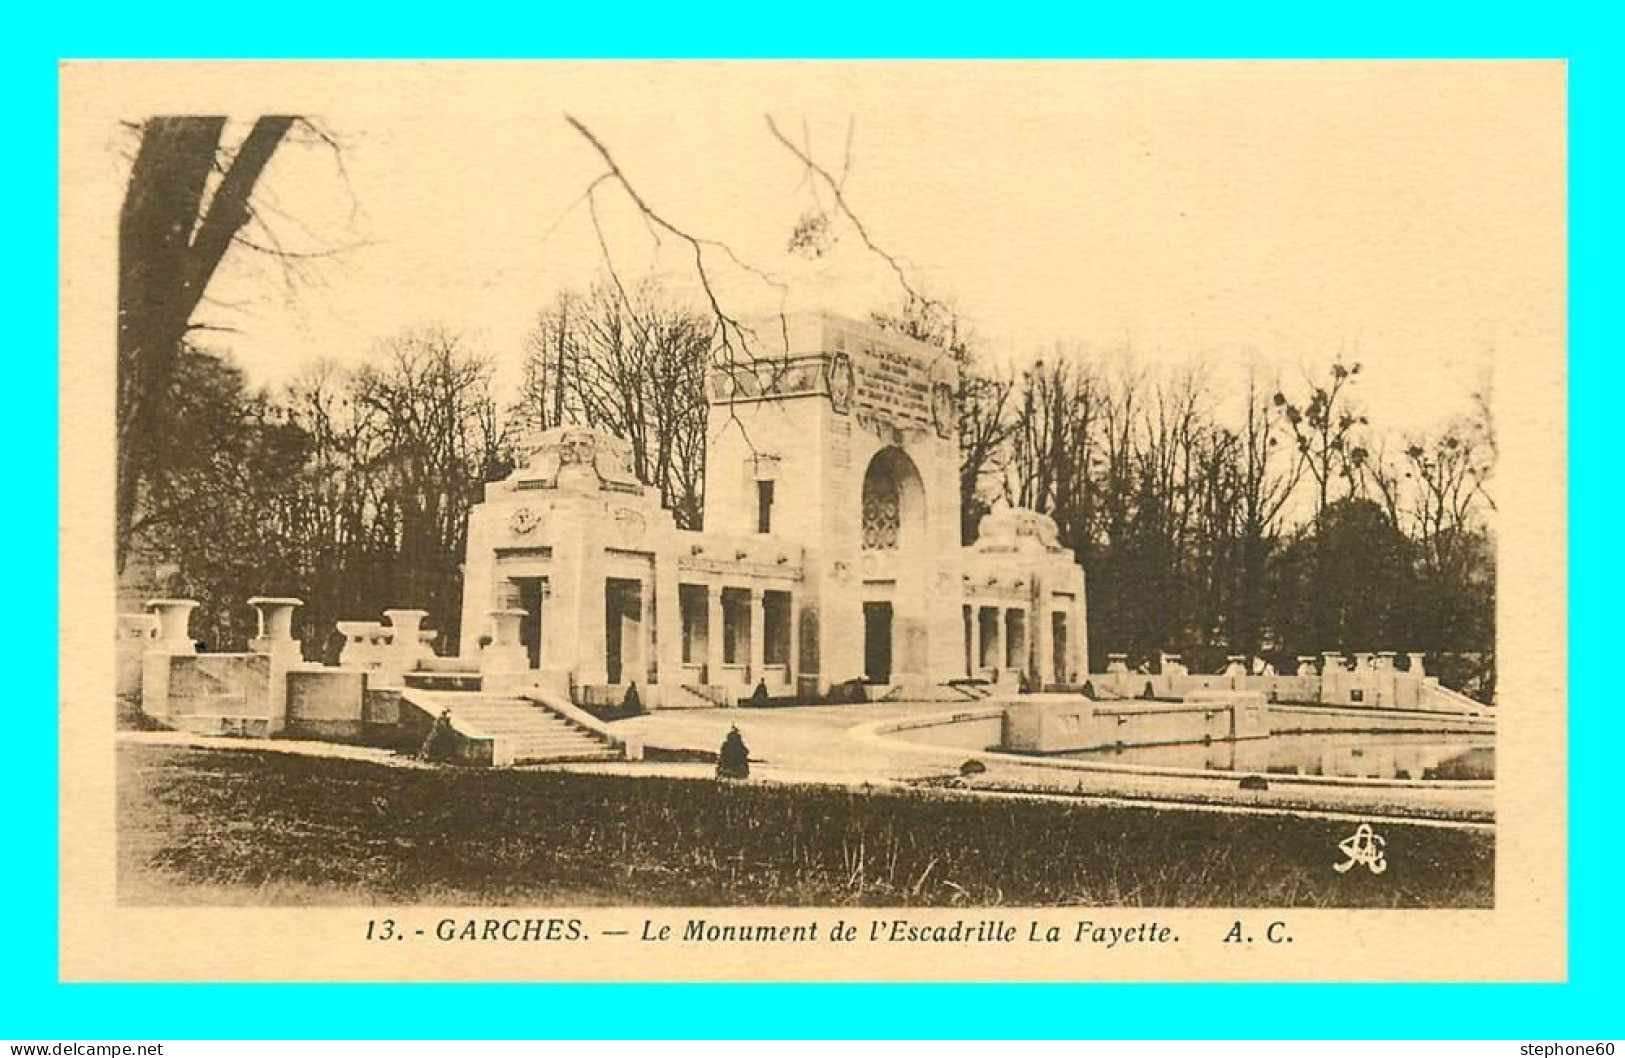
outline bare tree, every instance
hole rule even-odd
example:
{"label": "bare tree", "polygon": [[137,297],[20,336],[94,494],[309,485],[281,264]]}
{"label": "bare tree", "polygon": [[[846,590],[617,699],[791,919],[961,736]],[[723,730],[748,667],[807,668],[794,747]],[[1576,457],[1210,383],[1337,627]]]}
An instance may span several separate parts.
{"label": "bare tree", "polygon": [[117,568],[124,570],[143,485],[154,471],[155,443],[167,424],[169,395],[184,341],[196,331],[225,329],[199,320],[198,312],[213,278],[233,246],[272,256],[293,268],[301,261],[335,254],[339,248],[298,249],[287,247],[265,215],[264,195],[257,196],[264,173],[279,149],[291,139],[306,138],[338,153],[336,141],[308,119],[287,115],[258,117],[238,142],[229,142],[224,116],[165,116],[149,118],[136,128],[139,138],[120,215],[119,237],[116,532]]}
{"label": "bare tree", "polygon": [[[1345,364],[1340,359],[1330,364],[1328,380],[1322,383],[1306,377],[1308,398],[1296,402],[1278,390],[1273,399],[1291,427],[1303,465],[1316,487],[1314,515],[1317,578],[1327,570],[1326,515],[1332,499],[1333,482],[1342,478],[1351,495],[1370,450],[1355,443],[1358,430],[1368,424],[1366,418],[1354,410],[1348,391],[1361,371],[1360,363]],[[1317,625],[1314,638],[1324,645],[1335,618],[1319,607],[1314,612]]]}
{"label": "bare tree", "polygon": [[490,390],[492,367],[488,358],[469,351],[456,335],[430,331],[402,335],[387,344],[384,365],[360,368],[348,382],[357,416],[358,441],[369,454],[369,471],[379,477],[370,515],[394,552],[389,589],[395,599],[428,608],[449,636],[456,636],[460,585],[458,569],[465,548],[468,508],[480,498],[484,481],[506,472],[509,443]]}
{"label": "bare tree", "polygon": [[707,402],[705,388],[712,334],[708,317],[672,303],[652,280],[629,288],[608,278],[584,295],[564,294],[554,310],[541,314],[529,340],[519,418],[533,430],[570,422],[604,429],[629,442],[635,474],[657,490],[681,527],[698,528],[702,517]]}
{"label": "bare tree", "polygon": [[1251,654],[1260,651],[1264,619],[1263,593],[1268,562],[1281,535],[1283,512],[1302,476],[1305,461],[1281,451],[1283,423],[1271,404],[1259,390],[1256,374],[1249,372],[1246,390],[1246,407],[1240,432],[1233,436],[1232,450],[1235,475],[1236,584],[1231,638],[1234,648]]}

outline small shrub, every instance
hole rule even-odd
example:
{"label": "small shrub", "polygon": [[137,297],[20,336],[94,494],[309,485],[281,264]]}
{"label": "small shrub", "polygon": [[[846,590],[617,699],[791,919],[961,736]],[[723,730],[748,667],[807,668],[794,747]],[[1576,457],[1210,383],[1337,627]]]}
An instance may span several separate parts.
{"label": "small shrub", "polygon": [[1244,790],[1259,791],[1264,791],[1269,789],[1268,781],[1262,776],[1256,775],[1250,775],[1243,777],[1240,781],[1240,788]]}
{"label": "small shrub", "polygon": [[986,772],[987,768],[985,764],[979,760],[975,759],[967,759],[960,767],[959,772],[962,777],[969,777],[982,774]]}
{"label": "small shrub", "polygon": [[720,748],[716,772],[717,779],[744,779],[749,777],[749,751],[738,728],[735,726],[730,729]]}

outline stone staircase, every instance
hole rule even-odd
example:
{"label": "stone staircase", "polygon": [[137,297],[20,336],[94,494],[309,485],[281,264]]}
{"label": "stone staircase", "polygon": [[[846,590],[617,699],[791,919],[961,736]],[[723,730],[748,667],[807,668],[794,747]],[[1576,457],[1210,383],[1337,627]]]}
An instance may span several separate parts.
{"label": "stone staircase", "polygon": [[414,705],[432,721],[448,711],[450,723],[461,744],[459,758],[465,763],[501,766],[560,761],[624,760],[625,748],[608,735],[589,728],[541,702],[527,698],[409,687],[403,694],[403,701]]}
{"label": "stone staircase", "polygon": [[678,684],[672,700],[662,702],[663,708],[714,708],[732,706],[728,688],[697,684]]}

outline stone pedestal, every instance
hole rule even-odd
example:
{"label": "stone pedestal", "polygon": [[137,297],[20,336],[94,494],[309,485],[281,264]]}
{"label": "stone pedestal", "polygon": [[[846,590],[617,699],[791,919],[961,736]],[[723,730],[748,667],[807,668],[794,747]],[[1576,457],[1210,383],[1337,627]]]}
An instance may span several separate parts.
{"label": "stone pedestal", "polygon": [[433,652],[426,645],[424,632],[421,628],[422,622],[428,617],[428,612],[420,609],[388,609],[383,614],[390,624],[391,640],[382,667],[402,674],[416,670],[421,658]]}
{"label": "stone pedestal", "polygon": [[178,655],[196,655],[197,647],[190,634],[189,627],[191,613],[199,605],[195,600],[177,599],[157,599],[148,601],[147,606],[156,616],[158,626],[156,638],[149,639],[147,649],[142,656],[141,695],[142,710],[150,716],[167,717],[170,711],[170,683],[171,659]]}
{"label": "stone pedestal", "polygon": [[1345,665],[1344,656],[1339,652],[1329,651],[1322,654],[1323,662],[1321,672],[1321,702],[1331,704],[1341,704],[1346,702],[1347,696],[1346,692],[1349,673]]}
{"label": "stone pedestal", "polygon": [[491,642],[483,647],[479,655],[479,669],[482,677],[481,686],[486,691],[504,692],[518,690],[528,682],[529,668],[529,657],[521,638],[521,623],[527,616],[527,611],[520,609],[496,609],[489,612],[491,627]]}
{"label": "stone pedestal", "polygon": [[521,639],[521,625],[528,613],[522,609],[498,609],[490,611],[492,641],[483,648],[480,657],[482,672],[500,672],[521,671],[528,668],[528,657]]}
{"label": "stone pedestal", "polygon": [[1108,653],[1107,658],[1107,666],[1106,670],[1107,678],[1104,682],[1119,693],[1128,693],[1129,673],[1127,662],[1128,655],[1124,653]]}
{"label": "stone pedestal", "polygon": [[268,672],[269,685],[267,695],[268,734],[275,735],[286,728],[288,692],[288,673],[302,664],[301,642],[292,635],[293,612],[304,603],[297,598],[255,597],[247,600],[257,611],[259,634],[249,642],[250,652],[267,655],[269,661]]}
{"label": "stone pedestal", "polygon": [[1426,675],[1424,662],[1425,654],[1420,652],[1411,652],[1406,655],[1408,660],[1409,668],[1409,673],[1415,678],[1420,679]]}

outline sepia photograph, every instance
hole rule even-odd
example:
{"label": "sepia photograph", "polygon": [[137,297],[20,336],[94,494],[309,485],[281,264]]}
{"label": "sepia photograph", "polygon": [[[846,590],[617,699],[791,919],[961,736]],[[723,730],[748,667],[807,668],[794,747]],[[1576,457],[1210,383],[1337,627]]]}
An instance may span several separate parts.
{"label": "sepia photograph", "polygon": [[[1566,203],[1565,71],[1561,62],[979,62],[69,63],[62,71],[64,267],[64,524],[64,604],[85,619],[62,656],[64,741],[64,834],[107,885],[63,881],[124,931],[116,944],[64,941],[86,964],[256,977],[267,964],[208,945],[245,912],[335,946],[333,975],[461,976],[441,963],[368,962],[379,950],[548,943],[593,954],[535,977],[854,976],[861,958],[898,959],[891,979],[1114,976],[1091,961],[1133,946],[1127,979],[1562,975],[1566,689],[1562,630],[1527,628],[1562,605]],[[1467,958],[1511,918],[1552,946]],[[166,953],[137,940],[160,923],[194,931]],[[1426,955],[1381,959],[1382,944],[1416,944]],[[1370,948],[1339,943],[1366,915]],[[1277,963],[1221,961],[1252,945]]]}

